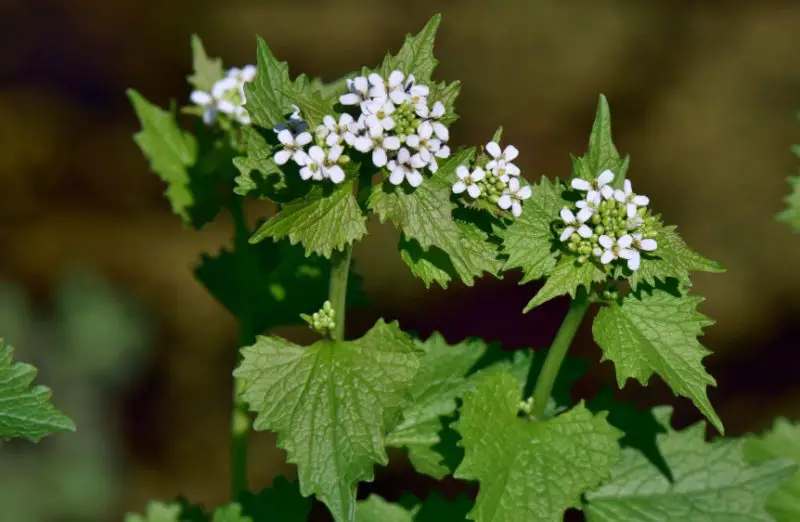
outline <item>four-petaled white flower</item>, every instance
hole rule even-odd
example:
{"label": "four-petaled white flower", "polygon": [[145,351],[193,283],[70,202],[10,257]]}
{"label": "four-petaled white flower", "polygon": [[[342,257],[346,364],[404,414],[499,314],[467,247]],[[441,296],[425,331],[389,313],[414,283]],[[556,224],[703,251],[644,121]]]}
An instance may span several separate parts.
{"label": "four-petaled white flower", "polygon": [[481,193],[481,189],[477,184],[477,182],[485,178],[485,171],[479,167],[476,168],[470,173],[469,169],[464,164],[456,168],[456,175],[459,179],[453,184],[452,189],[453,193],[458,194],[462,193],[466,190],[470,197],[474,199],[479,197]]}
{"label": "four-petaled white flower", "polygon": [[368,79],[363,76],[359,76],[352,79],[347,79],[346,84],[350,92],[340,96],[340,103],[343,105],[359,105],[369,100],[370,98],[370,85]]}
{"label": "four-petaled white flower", "polygon": [[225,114],[244,125],[249,125],[252,120],[244,107],[245,99],[245,83],[252,81],[255,77],[257,71],[254,66],[249,65],[241,69],[235,67],[228,70],[226,76],[214,82],[209,92],[194,90],[190,95],[191,102],[203,108],[203,120],[206,125],[213,125],[219,113]]}
{"label": "four-petaled white flower", "polygon": [[508,184],[498,201],[498,205],[502,210],[512,209],[512,213],[515,217],[519,217],[522,212],[522,202],[531,197],[531,188],[527,185],[521,187],[520,182],[518,178],[511,178],[508,182]]}
{"label": "four-petaled white flower", "polygon": [[424,167],[425,163],[418,154],[412,156],[410,152],[407,148],[403,147],[398,152],[396,158],[388,163],[388,168],[391,173],[389,180],[393,185],[401,185],[405,179],[413,187],[419,186],[424,179],[418,169]]}
{"label": "four-petaled white flower", "polygon": [[373,164],[377,167],[382,167],[387,165],[389,151],[395,151],[400,149],[401,144],[400,139],[396,136],[388,136],[384,135],[383,128],[377,124],[369,127],[367,136],[360,136],[354,140],[354,147],[361,152],[366,153],[372,150],[372,158]]}
{"label": "four-petaled white flower", "polygon": [[628,267],[632,270],[638,269],[640,261],[640,255],[638,251],[630,248],[633,243],[632,235],[626,234],[620,237],[615,241],[610,237],[606,235],[601,235],[598,240],[599,244],[603,247],[604,250],[601,256],[600,260],[602,264],[609,264],[614,260],[620,258],[628,261]]}
{"label": "four-petaled white flower", "polygon": [[444,104],[440,101],[434,102],[434,104],[428,116],[430,122],[433,127],[434,132],[438,139],[446,143],[449,139],[449,129],[440,121],[445,113],[445,109]]}
{"label": "four-petaled white flower", "polygon": [[305,166],[300,169],[301,178],[305,180],[311,179],[318,180],[329,179],[334,183],[338,184],[344,180],[345,176],[343,169],[337,163],[343,151],[342,145],[334,145],[328,149],[327,153],[321,146],[314,146],[310,148],[308,154],[309,160]]}
{"label": "four-petaled white flower", "polygon": [[[406,144],[410,147],[416,149],[424,161],[430,163],[433,157],[441,148],[441,142],[437,138],[433,138],[433,127],[428,121],[423,121],[419,126],[417,130],[417,134],[413,134],[406,137]],[[437,171],[432,169],[432,173]],[[449,155],[449,148],[447,152]],[[435,160],[433,164],[435,165]]]}
{"label": "four-petaled white flower", "polygon": [[614,192],[613,188],[609,185],[615,176],[611,170],[605,169],[595,180],[590,181],[579,178],[576,178],[571,181],[571,185],[574,189],[587,192],[587,200],[596,200],[601,196],[605,199],[612,199]]}
{"label": "four-petaled white flower", "polygon": [[379,126],[387,131],[392,130],[395,126],[395,121],[391,116],[395,110],[394,104],[390,101],[382,98],[378,98],[370,102],[365,105],[365,111],[367,115],[366,123],[368,127]]}
{"label": "four-petaled white flower", "polygon": [[353,146],[356,138],[351,130],[351,126],[354,122],[353,118],[350,114],[344,113],[340,115],[338,122],[332,115],[325,115],[323,119],[323,124],[322,128],[326,130],[325,134],[326,144],[332,146],[340,143],[342,140],[349,145]]}
{"label": "four-petaled white flower", "polygon": [[591,237],[593,233],[592,229],[584,223],[591,218],[593,211],[587,208],[581,209],[576,216],[570,209],[563,207],[560,212],[560,216],[567,226],[560,235],[560,241],[566,241],[576,232],[582,237],[586,239]]}
{"label": "four-petaled white flower", "polygon": [[629,218],[633,218],[636,214],[639,207],[646,207],[649,203],[649,199],[647,196],[633,194],[632,187],[630,180],[626,179],[624,182],[624,189],[614,191],[614,198],[621,203],[626,204],[626,213]]}
{"label": "four-petaled white flower", "polygon": [[207,92],[198,90],[194,90],[190,95],[190,101],[195,104],[203,108],[203,122],[207,125],[212,125],[216,119],[217,113],[217,103],[213,96]]}
{"label": "four-petaled white flower", "polygon": [[636,232],[631,234],[633,241],[633,246],[640,251],[644,251],[648,252],[656,250],[658,245],[656,240],[651,238],[643,238],[643,234],[640,232]]}
{"label": "four-petaled white flower", "polygon": [[509,182],[509,176],[519,176],[521,172],[519,168],[511,162],[519,155],[518,149],[512,145],[507,146],[501,151],[499,144],[493,141],[488,143],[485,148],[488,153],[493,159],[488,162],[486,167],[498,176],[505,182]]}
{"label": "four-petaled white flower", "polygon": [[312,137],[310,133],[306,132],[301,133],[295,136],[287,128],[279,132],[277,136],[284,148],[275,153],[274,160],[277,165],[284,165],[291,158],[300,166],[304,166],[308,161],[308,157],[303,148],[312,141]]}
{"label": "four-petaled white flower", "polygon": [[580,200],[576,202],[576,207],[580,209],[586,208],[594,212],[598,209],[602,201],[602,198],[599,192],[592,192],[591,194],[587,194],[587,196],[584,200]]}

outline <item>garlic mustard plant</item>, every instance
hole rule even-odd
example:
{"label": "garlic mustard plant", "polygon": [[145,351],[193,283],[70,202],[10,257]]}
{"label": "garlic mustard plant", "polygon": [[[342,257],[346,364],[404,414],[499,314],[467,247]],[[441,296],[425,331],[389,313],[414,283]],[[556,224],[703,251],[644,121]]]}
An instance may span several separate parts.
{"label": "garlic mustard plant", "polygon": [[[644,385],[657,373],[677,396],[691,400],[720,434],[724,428],[706,393],[715,383],[702,364],[709,352],[697,338],[713,322],[696,309],[703,299],[691,293],[691,272],[723,272],[717,263],[693,252],[656,210],[659,202],[633,191],[628,158],[621,158],[612,140],[608,102],[601,96],[586,155],[573,158],[570,177],[529,184],[519,161],[537,161],[524,147],[502,142],[502,127],[482,147],[458,146],[451,138],[460,83],[432,80],[437,61],[432,51],[440,17],[436,15],[418,34],[407,36],[400,50],[333,83],[296,75],[258,38],[255,68],[224,69],[221,60],[209,58],[198,38],[193,39],[194,73],[188,77],[190,106],[181,111],[192,131],[179,124],[178,113],[156,107],[134,91],[128,92],[143,128],[134,139],[164,182],[173,209],[186,224],[199,229],[225,211],[235,224],[232,244],[202,258],[194,270],[198,281],[239,320],[240,334],[232,403],[230,503],[210,512],[182,501],[150,503],[143,515],[128,515],[128,522],[199,520],[247,522],[308,520],[312,497],[323,504],[337,522],[469,520],[480,522],[557,521],[571,508],[582,509],[590,522],[645,520],[773,520],[771,495],[799,468],[796,463],[763,454],[744,455],[742,440],[705,441],[703,422],[680,431],[672,428],[668,406],[641,413],[605,392],[590,400],[574,401],[569,389],[583,367],[566,353],[590,306],[598,307],[591,329],[605,361],[613,363],[619,388],[632,378]],[[425,285],[474,284],[475,279],[522,271],[522,285],[541,278],[544,282],[522,313],[562,295],[569,297],[570,307],[549,350],[506,352],[478,338],[450,344],[439,334],[421,340],[381,318],[366,332],[349,332],[346,311],[365,302],[352,258],[353,244],[365,237],[370,213],[400,230],[399,257]],[[472,481],[473,495],[448,501],[436,495],[395,505],[374,494],[363,500],[358,483],[373,481],[375,466],[389,463],[388,448],[401,448],[416,471],[439,480],[447,476]],[[281,478],[257,495],[247,490],[247,467],[261,465],[246,454],[249,430],[271,430],[297,472],[296,484]],[[306,347],[269,333],[275,326],[304,321],[320,338]],[[278,211],[252,222],[244,212],[246,198],[270,200]]]}

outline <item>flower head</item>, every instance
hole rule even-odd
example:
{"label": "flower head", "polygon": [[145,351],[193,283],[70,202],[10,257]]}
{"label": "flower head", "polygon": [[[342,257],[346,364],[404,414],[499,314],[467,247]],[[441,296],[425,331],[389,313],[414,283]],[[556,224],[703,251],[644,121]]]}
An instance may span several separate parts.
{"label": "flower head", "polygon": [[615,176],[611,170],[605,169],[594,181],[588,181],[580,178],[576,178],[571,181],[571,185],[574,189],[587,192],[587,201],[599,199],[601,197],[605,199],[611,199],[614,192],[613,188],[609,185]]}
{"label": "flower head", "polygon": [[417,187],[422,183],[423,179],[418,169],[425,167],[425,162],[416,154],[412,156],[410,152],[407,148],[403,147],[398,150],[396,159],[389,161],[388,168],[391,173],[389,180],[393,185],[401,185],[406,179],[411,187]]}
{"label": "flower head", "polygon": [[456,168],[456,175],[459,179],[453,184],[452,189],[453,193],[458,194],[462,193],[465,191],[474,199],[478,198],[481,193],[481,189],[477,183],[485,178],[485,171],[479,167],[475,168],[471,173],[467,167],[462,165]]}
{"label": "flower head", "polygon": [[592,229],[585,224],[592,215],[592,211],[587,208],[581,209],[576,215],[569,209],[565,207],[560,210],[560,217],[567,226],[560,235],[560,240],[563,241],[570,239],[573,234],[577,232],[580,237],[589,238],[593,235]]}
{"label": "flower head", "polygon": [[485,148],[486,152],[493,158],[487,163],[486,168],[490,170],[498,176],[504,181],[508,181],[510,176],[520,176],[520,169],[511,162],[518,157],[519,153],[518,149],[512,145],[508,145],[505,149],[501,151],[499,144],[493,141],[488,143]]}
{"label": "flower head", "polygon": [[601,235],[597,241],[603,249],[600,259],[601,263],[608,264],[612,261],[619,258],[627,260],[628,267],[632,270],[638,269],[640,262],[640,256],[639,252],[631,248],[633,241],[632,235],[626,234],[619,237],[616,241],[607,235]]}
{"label": "flower head", "polygon": [[354,147],[361,152],[366,153],[372,150],[372,158],[373,164],[377,167],[383,167],[387,165],[390,151],[397,151],[401,145],[399,138],[395,136],[385,136],[383,127],[376,125],[371,125],[368,130],[368,134],[355,138]]}
{"label": "flower head", "polygon": [[277,136],[279,141],[284,148],[275,153],[274,160],[277,165],[283,165],[287,163],[290,158],[294,160],[297,165],[304,166],[308,161],[308,157],[303,148],[312,141],[311,133],[303,132],[295,136],[290,130],[284,129],[279,132]]}
{"label": "flower head", "polygon": [[623,190],[616,190],[613,195],[616,200],[626,205],[626,212],[628,217],[633,218],[636,214],[639,207],[646,207],[649,203],[649,199],[647,196],[637,195],[632,191],[632,186],[630,180],[626,179],[624,182],[624,186]]}
{"label": "flower head", "polygon": [[513,216],[518,217],[522,214],[522,202],[530,197],[532,193],[529,185],[521,186],[518,178],[511,178],[503,194],[498,200],[498,206],[505,210],[511,207]]}

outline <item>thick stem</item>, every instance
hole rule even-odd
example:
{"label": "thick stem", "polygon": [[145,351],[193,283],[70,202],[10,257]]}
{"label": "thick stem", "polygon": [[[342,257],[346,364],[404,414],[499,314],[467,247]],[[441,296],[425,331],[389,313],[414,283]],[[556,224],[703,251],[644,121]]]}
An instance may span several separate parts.
{"label": "thick stem", "polygon": [[331,258],[331,266],[329,296],[329,300],[334,311],[335,330],[332,333],[332,339],[341,341],[345,339],[345,324],[346,296],[352,253],[352,244],[346,246],[343,252],[334,252]]}
{"label": "thick stem", "polygon": [[[246,404],[240,397],[242,382],[234,377],[233,390],[233,405],[230,422],[230,440],[229,445],[230,457],[230,495],[233,502],[238,500],[241,493],[247,489],[247,460],[248,444],[251,422]],[[248,246],[248,239],[250,234],[242,202],[242,198],[234,197],[229,206],[234,225],[234,238],[236,251],[243,252]],[[248,310],[242,307],[242,315],[239,319],[239,333],[238,348],[252,343],[255,333],[252,318]],[[249,267],[239,267],[244,271]],[[240,355],[236,355],[238,364]],[[244,256],[239,259],[247,260]]]}
{"label": "thick stem", "polygon": [[544,414],[562,363],[580,324],[590,304],[589,300],[585,296],[573,299],[566,316],[563,321],[549,350],[535,386],[533,397],[534,401],[532,415],[537,418],[541,418]]}

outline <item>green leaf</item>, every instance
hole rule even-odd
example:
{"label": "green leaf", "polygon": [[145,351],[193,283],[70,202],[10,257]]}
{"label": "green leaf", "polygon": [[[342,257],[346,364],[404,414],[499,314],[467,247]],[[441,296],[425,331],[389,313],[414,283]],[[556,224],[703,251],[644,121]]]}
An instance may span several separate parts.
{"label": "green leaf", "polygon": [[358,502],[356,509],[356,522],[414,522],[414,510],[409,510],[398,504],[388,502],[378,495],[372,494],[366,500]]}
{"label": "green leaf", "polygon": [[291,101],[287,99],[283,91],[292,85],[289,75],[288,64],[277,60],[264,40],[259,36],[257,46],[257,73],[254,81],[246,83],[245,87],[246,99],[245,107],[255,124],[270,129],[286,120],[286,115],[291,112]]}
{"label": "green leaf", "polygon": [[440,82],[439,84],[430,86],[429,103],[431,108],[436,101],[441,101],[445,108],[445,114],[439,119],[443,124],[449,126],[459,118],[455,111],[455,102],[460,92],[461,84],[458,80],[449,83],[445,82]]}
{"label": "green leaf", "polygon": [[393,447],[407,447],[412,463],[423,468],[417,470],[441,480],[450,471],[442,462],[443,457],[431,448],[440,442],[441,418],[452,414],[457,409],[456,399],[472,386],[465,376],[486,351],[486,345],[482,340],[472,339],[450,346],[440,334],[434,333],[427,341],[419,344],[426,354],[420,359],[420,367],[412,385],[410,399],[402,414],[402,420],[387,437],[387,445]]}
{"label": "green leaf", "polygon": [[[242,132],[246,150],[246,155],[237,157],[232,161],[240,173],[235,179],[236,186],[233,191],[239,195],[244,196],[254,192],[261,196],[260,187],[264,186],[269,178],[273,176],[283,182],[283,173],[273,159],[275,147],[267,142],[256,126],[242,127]],[[254,173],[258,175],[254,177]]]}
{"label": "green leaf", "polygon": [[474,149],[464,149],[457,152],[441,164],[437,173],[414,190],[383,184],[373,185],[368,202],[369,208],[375,212],[382,223],[390,219],[403,234],[400,244],[401,256],[415,275],[423,279],[427,285],[435,282],[445,287],[451,278],[458,276],[466,285],[471,286],[476,278],[486,272],[496,274],[500,266],[495,247],[488,239],[488,235],[473,224],[453,218],[452,213],[455,206],[450,200],[451,180],[457,167],[470,161],[474,155]]}
{"label": "green leaf", "polygon": [[689,398],[720,432],[724,433],[724,427],[708,399],[706,389],[707,385],[716,386],[716,381],[703,368],[702,359],[711,353],[696,340],[704,327],[712,325],[713,321],[696,310],[703,298],[696,296],[674,296],[662,290],[653,290],[653,293],[630,294],[624,298],[620,304],[614,303],[600,310],[593,323],[594,338],[604,352],[603,359],[614,361],[618,385],[621,389],[629,377],[645,385],[653,373],[658,373],[677,395]]}
{"label": "green leaf", "polygon": [[304,121],[308,123],[310,128],[314,129],[321,124],[325,115],[334,114],[333,106],[335,98],[324,98],[321,93],[313,88],[308,82],[306,76],[300,76],[293,85],[288,85],[282,88],[281,93],[292,103],[298,106]]}
{"label": "green leaf", "polygon": [[0,439],[8,439],[18,437],[37,442],[48,434],[65,431],[75,431],[75,426],[72,420],[56,409],[50,401],[51,393],[47,387],[40,385],[32,386],[38,370],[29,364],[13,362],[13,348],[0,339]]}
{"label": "green leaf", "polygon": [[612,185],[621,187],[626,174],[629,158],[621,158],[613,142],[611,130],[611,120],[610,111],[606,97],[602,93],[599,97],[598,106],[589,141],[587,153],[582,157],[572,157],[573,163],[572,177],[593,180],[605,169],[612,170],[616,175]]}
{"label": "green leaf", "polygon": [[[800,422],[792,422],[784,418],[778,418],[775,422],[771,430],[760,437],[748,437],[744,444],[744,458],[750,465],[756,465],[776,459],[791,459],[796,465],[800,465]],[[776,522],[794,522],[800,519],[800,471],[795,471],[793,475],[767,498],[766,507],[767,511],[775,518]]]}
{"label": "green leaf", "polygon": [[658,246],[654,256],[647,254],[643,255],[640,267],[629,279],[632,288],[637,289],[642,282],[654,288],[659,282],[667,282],[669,278],[676,279],[681,286],[691,285],[690,272],[697,271],[716,273],[726,272],[719,264],[692,251],[678,234],[675,226],[668,226],[658,225],[655,229]]}
{"label": "green leaf", "polygon": [[174,504],[168,504],[153,501],[148,504],[145,516],[137,514],[129,513],[125,515],[125,522],[180,522],[181,506]]}
{"label": "green leaf", "polygon": [[574,298],[582,286],[589,293],[593,283],[603,281],[605,277],[605,272],[599,268],[591,261],[581,264],[577,263],[573,257],[562,257],[549,274],[544,285],[525,307],[522,313],[526,313],[532,309],[556,297],[567,294]]}
{"label": "green leaf", "polygon": [[393,323],[387,324],[381,320],[359,340],[339,342],[321,340],[308,347],[299,346],[277,337],[258,337],[254,345],[242,349],[243,360],[233,374],[244,382],[242,397],[257,414],[254,429],[277,431],[279,446],[287,451],[289,462],[297,463],[301,493],[305,496],[314,494],[327,505],[338,522],[354,520],[356,482],[373,480],[373,463],[387,464],[385,435],[404,405],[419,364],[418,346]]}
{"label": "green leaf", "polygon": [[253,522],[252,518],[244,515],[242,512],[242,507],[236,503],[235,503],[219,507],[215,509],[212,519],[212,522]]}
{"label": "green leaf", "polygon": [[800,176],[796,176],[787,178],[792,188],[792,192],[784,199],[788,207],[778,214],[777,218],[791,225],[796,231],[800,231]]}
{"label": "green leaf", "polygon": [[674,481],[670,481],[639,452],[631,449],[623,450],[620,461],[613,471],[613,480],[587,495],[586,513],[589,522],[627,522],[632,520],[698,522],[767,522],[773,520],[763,507],[767,496],[797,468],[789,461],[772,461],[756,467],[749,467],[744,461],[742,454],[743,441],[720,439],[710,444],[704,441],[705,424],[701,422],[681,431],[674,431],[670,425],[671,407],[660,407],[653,411],[668,433],[659,436],[659,448],[671,469]]}
{"label": "green leaf", "polygon": [[561,196],[564,189],[563,184],[558,181],[554,183],[544,176],[540,183],[532,187],[532,197],[524,203],[522,215],[505,229],[500,229],[496,232],[502,239],[502,253],[508,256],[504,263],[503,270],[522,269],[524,275],[521,284],[542,278],[554,269],[558,260],[558,252],[554,247],[554,234],[551,224],[558,219],[559,212],[565,203]]}
{"label": "green leaf", "polygon": [[[261,243],[240,245],[232,250],[224,249],[214,256],[203,254],[199,264],[194,271],[195,277],[216,299],[245,324],[251,325],[254,334],[262,333],[280,325],[302,323],[299,315],[321,305],[328,298],[330,263],[316,255],[305,257],[302,247],[290,245],[286,239],[278,242],[265,241]],[[361,278],[353,272],[348,279],[347,306],[359,306],[365,304],[366,299],[361,288]]]}
{"label": "green leaf", "polygon": [[430,81],[432,73],[439,61],[433,56],[433,51],[436,34],[441,21],[441,13],[432,17],[418,35],[406,35],[405,42],[396,56],[387,55],[378,72],[387,79],[392,71],[399,70],[406,74],[413,73],[417,82],[425,83]]}
{"label": "green leaf", "polygon": [[284,205],[279,213],[258,229],[250,240],[253,244],[270,237],[277,240],[287,236],[292,244],[302,243],[308,256],[314,253],[330,258],[334,250],[343,250],[346,246],[366,235],[366,220],[353,193],[353,182],[347,181],[333,187],[331,194],[324,194],[325,188],[317,187],[305,197]]}
{"label": "green leaf", "polygon": [[219,80],[224,77],[225,73],[221,58],[209,58],[206,54],[202,41],[195,33],[191,38],[191,44],[193,55],[193,74],[187,77],[187,81],[198,90],[210,93],[214,84]]}
{"label": "green leaf", "polygon": [[178,125],[174,115],[150,103],[135,90],[129,89],[127,92],[143,129],[134,136],[134,140],[149,160],[151,169],[167,184],[166,195],[172,206],[173,211],[188,223],[192,221],[188,210],[195,202],[189,187],[190,180],[188,168],[194,164],[197,158],[197,142],[193,135],[182,130]]}
{"label": "green leaf", "polygon": [[273,482],[271,487],[263,489],[260,493],[243,492],[239,498],[239,502],[242,506],[244,513],[252,517],[254,522],[268,522],[272,521],[289,522],[307,522],[312,505],[312,500],[301,495],[297,483],[288,481],[285,477],[278,476]]}
{"label": "green leaf", "polygon": [[521,395],[518,381],[510,374],[494,372],[481,379],[475,390],[465,395],[457,428],[463,438],[465,459],[456,471],[455,477],[480,481],[480,488],[475,506],[467,517],[478,522],[560,522],[566,509],[580,506],[581,493],[598,485],[607,477],[619,454],[617,443],[620,433],[606,422],[604,415],[593,416],[582,403],[567,412],[549,420],[534,422],[517,417]]}

